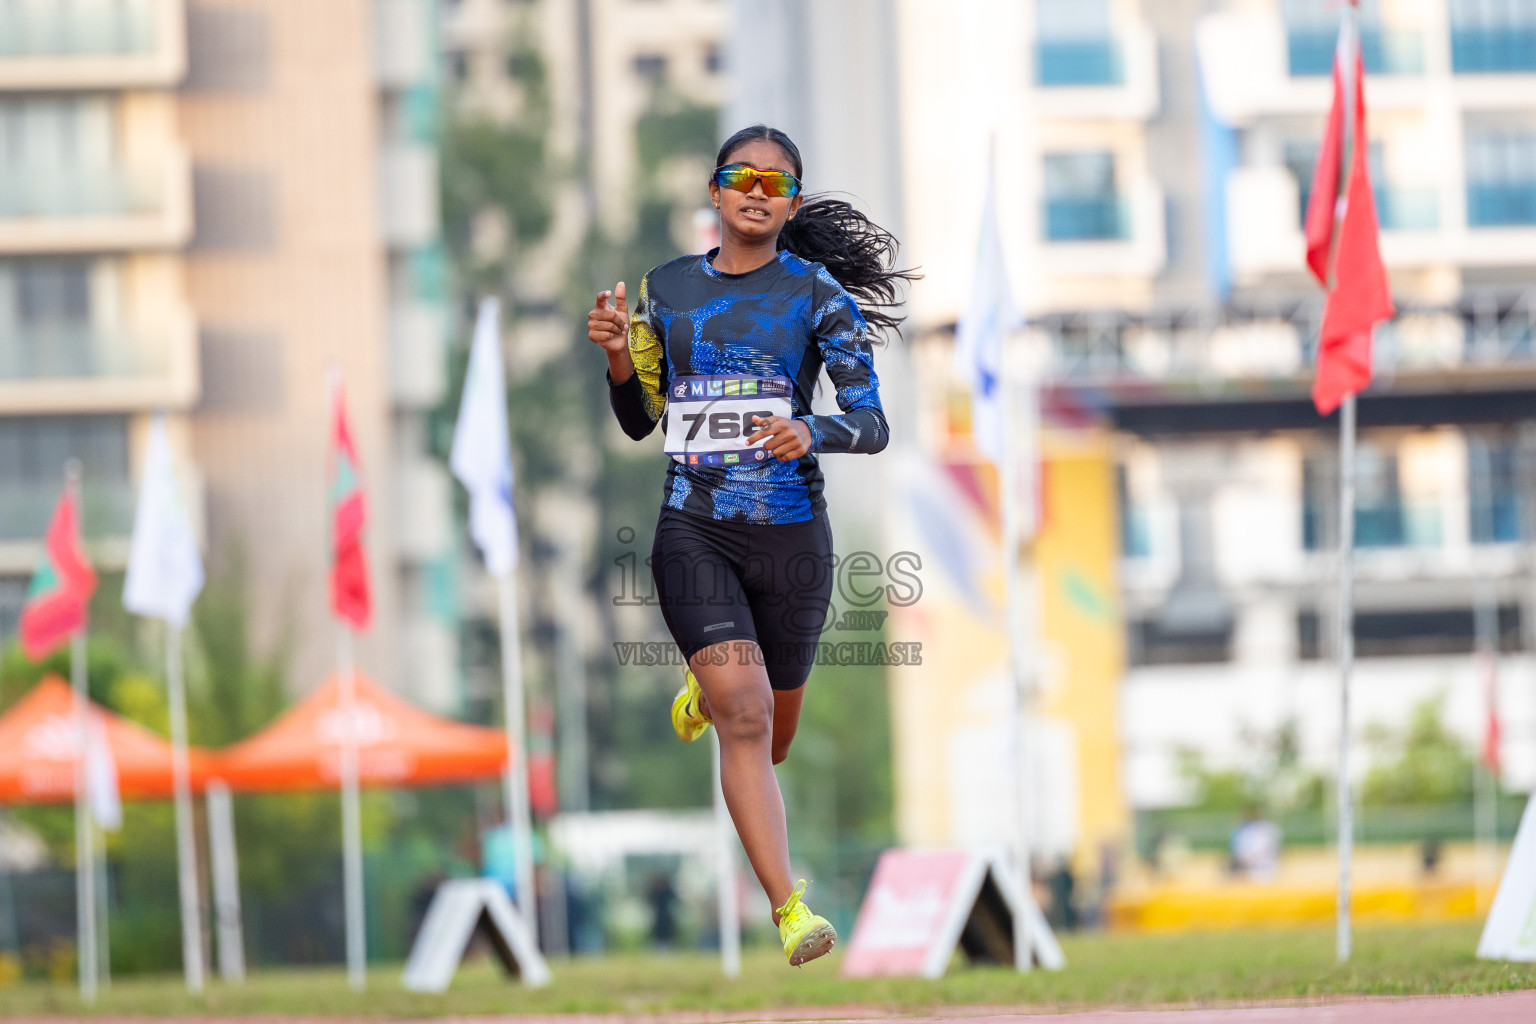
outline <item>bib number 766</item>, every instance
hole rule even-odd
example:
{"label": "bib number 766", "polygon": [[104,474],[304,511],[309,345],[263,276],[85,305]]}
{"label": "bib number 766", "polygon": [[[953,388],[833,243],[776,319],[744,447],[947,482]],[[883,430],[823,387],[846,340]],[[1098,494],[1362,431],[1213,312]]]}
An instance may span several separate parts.
{"label": "bib number 766", "polygon": [[775,414],[767,410],[755,410],[739,414],[733,411],[720,411],[682,414],[681,419],[687,426],[686,440],[692,441],[699,437],[701,430],[707,429],[709,438],[716,440],[727,440],[739,437],[746,438],[758,429],[752,418],[757,417],[766,420]]}

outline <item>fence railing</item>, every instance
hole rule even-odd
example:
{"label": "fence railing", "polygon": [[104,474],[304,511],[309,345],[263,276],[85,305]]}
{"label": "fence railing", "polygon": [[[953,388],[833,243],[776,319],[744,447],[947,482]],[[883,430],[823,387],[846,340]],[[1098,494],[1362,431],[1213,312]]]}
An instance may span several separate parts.
{"label": "fence railing", "polygon": [[[1476,838],[1474,807],[1470,801],[1444,805],[1396,806],[1356,805],[1357,843],[1388,845],[1469,841]],[[1242,822],[1242,813],[1185,809],[1138,810],[1135,816],[1136,847],[1143,857],[1151,855],[1156,845],[1176,837],[1196,850],[1228,849],[1233,830]],[[1331,808],[1283,813],[1271,818],[1281,829],[1285,846],[1314,846],[1334,843],[1336,818]],[[1497,802],[1495,835],[1500,842],[1512,841],[1527,800],[1524,794],[1501,794]]]}
{"label": "fence railing", "polygon": [[0,218],[116,216],[151,212],[159,208],[163,200],[164,176],[139,169],[111,167],[42,167],[0,172]]}
{"label": "fence railing", "polygon": [[166,372],[169,362],[166,346],[149,339],[72,326],[0,334],[0,382],[24,380],[134,378]]}
{"label": "fence railing", "polygon": [[[1421,74],[1424,69],[1424,38],[1421,32],[1364,27],[1361,32],[1361,48],[1367,72],[1373,74]],[[1333,66],[1338,37],[1337,27],[1325,29],[1295,28],[1287,31],[1287,49],[1289,73],[1295,78],[1330,74]]]}
{"label": "fence railing", "polygon": [[54,1],[45,3],[0,3],[0,57],[108,56],[151,52],[155,43],[155,20],[150,0],[77,0],[69,4]]}

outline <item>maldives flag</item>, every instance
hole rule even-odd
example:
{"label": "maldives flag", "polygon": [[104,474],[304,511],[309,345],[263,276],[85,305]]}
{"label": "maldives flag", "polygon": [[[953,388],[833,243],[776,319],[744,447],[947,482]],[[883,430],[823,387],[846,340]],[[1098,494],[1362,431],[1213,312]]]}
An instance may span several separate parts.
{"label": "maldives flag", "polygon": [[68,640],[72,633],[85,626],[88,602],[96,587],[96,576],[85,555],[80,541],[76,498],[73,489],[65,488],[46,532],[44,550],[33,578],[20,618],[20,637],[26,657],[39,662]]}
{"label": "maldives flag", "polygon": [[1314,173],[1306,220],[1307,264],[1328,293],[1320,331],[1313,396],[1318,411],[1327,416],[1346,396],[1365,389],[1372,373],[1372,332],[1375,324],[1392,316],[1394,311],[1379,250],[1378,223],[1370,181],[1364,97],[1364,67],[1358,38],[1348,11],[1339,35],[1333,72],[1334,96]]}
{"label": "maldives flag", "polygon": [[331,597],[334,614],[358,631],[366,630],[371,618],[371,602],[366,556],[363,544],[363,531],[366,521],[366,504],[360,485],[359,463],[346,416],[343,391],[338,379],[333,386],[334,423],[330,463],[329,501],[331,514],[332,563],[331,568]]}

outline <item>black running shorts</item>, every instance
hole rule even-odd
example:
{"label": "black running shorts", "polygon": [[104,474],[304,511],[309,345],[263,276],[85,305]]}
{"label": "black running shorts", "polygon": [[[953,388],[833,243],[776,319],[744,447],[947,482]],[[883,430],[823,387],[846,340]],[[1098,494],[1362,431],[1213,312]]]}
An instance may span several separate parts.
{"label": "black running shorts", "polygon": [[657,524],[651,562],[658,600],[669,631],[687,659],[710,646],[731,641],[754,641],[760,656],[749,645],[730,643],[712,654],[720,658],[761,657],[773,690],[793,690],[805,684],[813,664],[817,643],[827,618],[833,581],[832,536],[825,512],[801,523],[759,524],[706,519],[664,506]]}

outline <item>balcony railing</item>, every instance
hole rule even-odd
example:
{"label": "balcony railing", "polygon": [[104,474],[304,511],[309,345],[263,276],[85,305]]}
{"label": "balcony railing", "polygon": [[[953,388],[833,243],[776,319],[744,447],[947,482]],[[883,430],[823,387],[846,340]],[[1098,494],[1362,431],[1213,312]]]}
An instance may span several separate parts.
{"label": "balcony railing", "polygon": [[40,217],[109,217],[154,212],[163,200],[164,176],[131,169],[103,167],[99,168],[36,168],[0,172],[0,219]]}
{"label": "balcony railing", "polygon": [[1454,72],[1470,74],[1493,73],[1536,73],[1536,24],[1523,24],[1497,28],[1487,27],[1468,28],[1454,27],[1452,34],[1452,55]]}
{"label": "balcony railing", "polygon": [[1047,241],[1054,242],[1127,240],[1130,236],[1130,217],[1126,202],[1118,196],[1048,199],[1045,203],[1045,236]]}
{"label": "balcony railing", "polygon": [[155,18],[149,0],[77,0],[71,3],[0,3],[0,58],[15,57],[99,56],[150,53],[155,45]]}
{"label": "balcony railing", "polygon": [[1536,180],[1520,182],[1471,183],[1467,190],[1467,218],[1469,226],[1479,227],[1536,225]]}
{"label": "balcony railing", "polygon": [[[56,479],[44,482],[0,480],[0,542],[42,540],[59,497],[60,485]],[[82,534],[88,542],[108,538],[126,538],[131,534],[135,502],[135,497],[131,482],[125,479],[92,478],[87,470],[81,493]]]}
{"label": "balcony railing", "polygon": [[94,331],[87,328],[66,328],[22,333],[0,334],[0,382],[72,379],[133,378],[167,373],[170,368],[170,357],[165,345],[150,344],[140,339]]}
{"label": "balcony railing", "polygon": [[1100,86],[1125,84],[1125,70],[1121,47],[1115,39],[1045,40],[1038,42],[1036,50],[1036,79],[1039,86]]}
{"label": "balcony railing", "polygon": [[[1375,74],[1422,74],[1424,67],[1424,38],[1420,32],[1366,28],[1361,31],[1361,46],[1367,72]],[[1287,32],[1288,67],[1291,77],[1301,77],[1331,74],[1339,35],[1336,29],[1292,29]]]}

